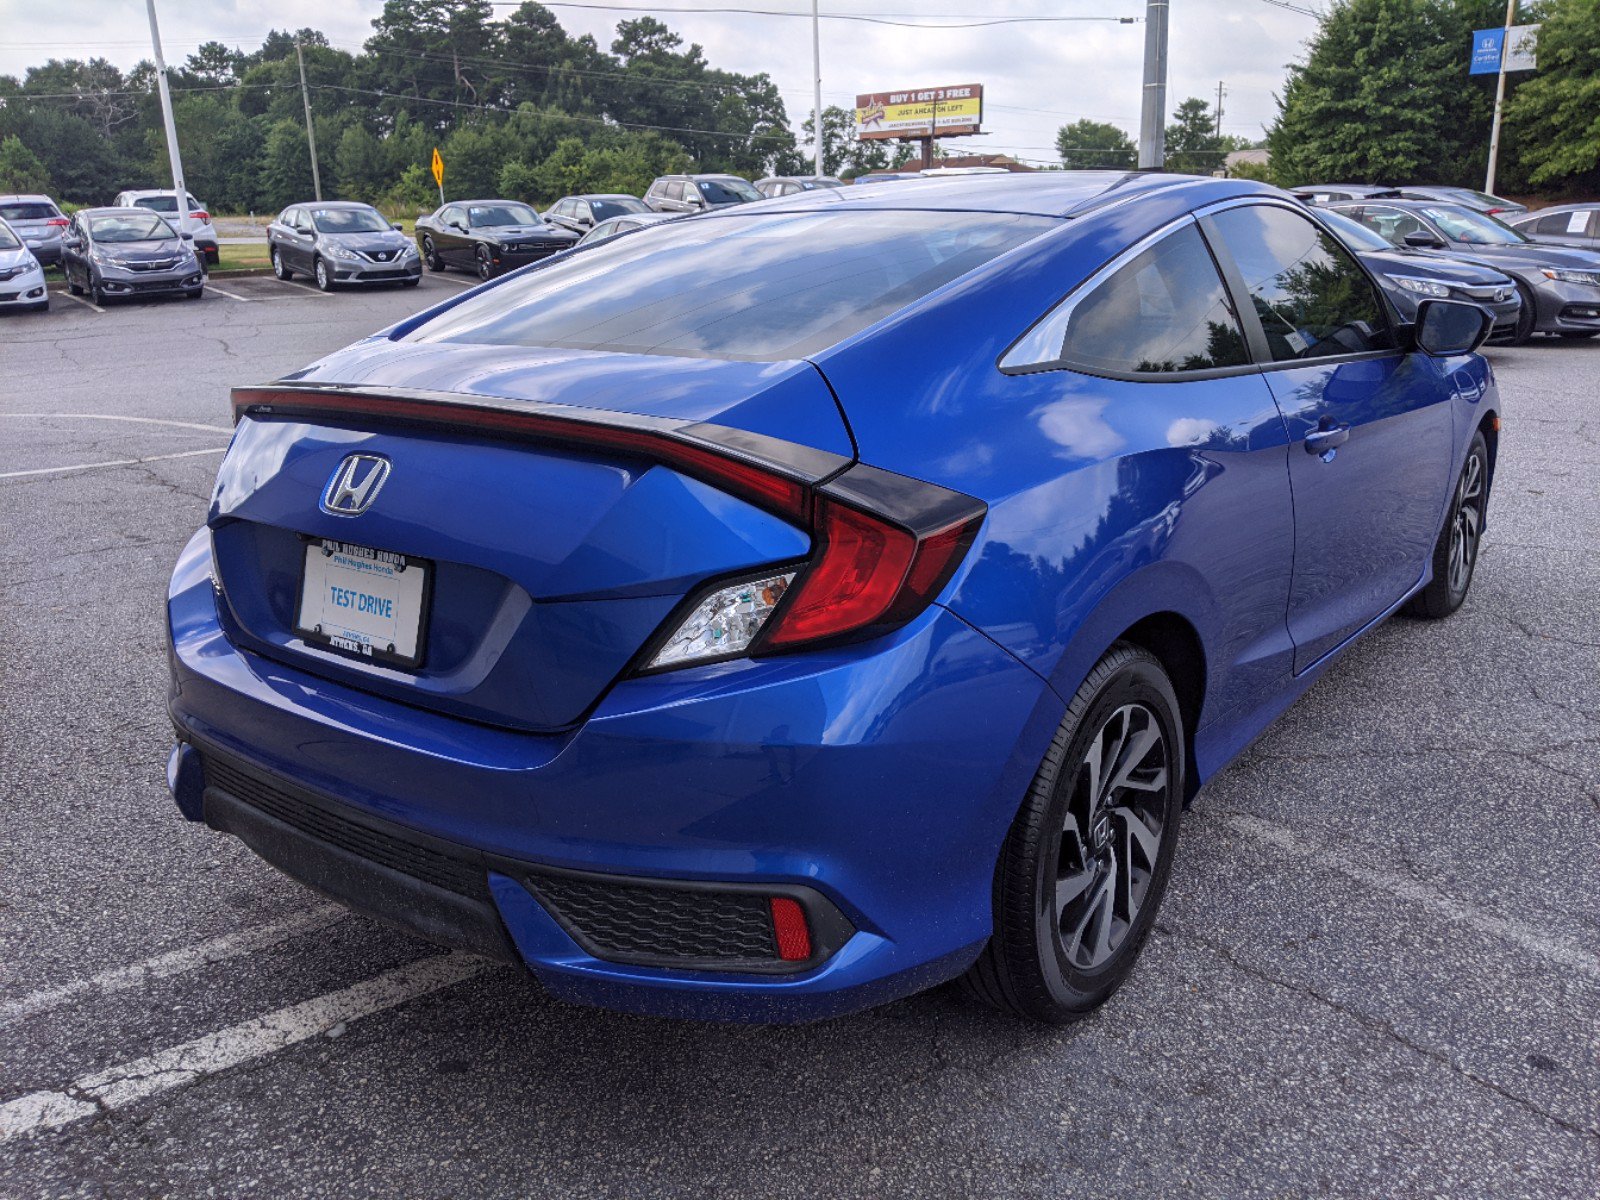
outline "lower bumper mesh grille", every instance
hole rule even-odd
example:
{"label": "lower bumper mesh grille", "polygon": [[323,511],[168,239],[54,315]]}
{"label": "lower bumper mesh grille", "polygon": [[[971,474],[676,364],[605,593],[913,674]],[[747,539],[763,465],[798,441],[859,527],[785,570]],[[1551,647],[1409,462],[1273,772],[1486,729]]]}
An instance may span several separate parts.
{"label": "lower bumper mesh grille", "polygon": [[488,898],[488,890],[483,867],[355,822],[306,801],[252,773],[248,773],[217,757],[205,756],[204,765],[207,787],[216,787],[302,833],[360,857],[448,891],[476,899]]}
{"label": "lower bumper mesh grille", "polygon": [[528,877],[529,886],[570,933],[596,957],[653,963],[694,961],[722,963],[779,962],[779,955],[767,898],[756,893],[663,887],[541,872]]}

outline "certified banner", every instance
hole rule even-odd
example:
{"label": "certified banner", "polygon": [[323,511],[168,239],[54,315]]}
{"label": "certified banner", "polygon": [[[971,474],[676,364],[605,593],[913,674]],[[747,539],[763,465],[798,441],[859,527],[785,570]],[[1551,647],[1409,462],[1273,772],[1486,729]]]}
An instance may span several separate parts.
{"label": "certified banner", "polygon": [[864,140],[969,135],[981,132],[983,86],[974,84],[926,89],[858,95],[856,102],[856,136]]}

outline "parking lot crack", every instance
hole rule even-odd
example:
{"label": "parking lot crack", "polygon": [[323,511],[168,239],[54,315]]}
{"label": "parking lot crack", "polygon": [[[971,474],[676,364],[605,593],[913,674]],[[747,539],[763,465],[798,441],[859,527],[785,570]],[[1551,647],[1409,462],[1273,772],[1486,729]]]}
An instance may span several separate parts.
{"label": "parking lot crack", "polygon": [[1310,985],[1276,975],[1242,959],[1227,945],[1198,933],[1163,922],[1157,922],[1157,932],[1192,942],[1212,952],[1240,974],[1305,998],[1412,1052],[1444,1067],[1469,1084],[1505,1099],[1523,1110],[1565,1130],[1600,1142],[1600,1127],[1584,1125],[1554,1113],[1494,1082],[1449,1056],[1406,1035],[1390,1022],[1323,993]]}

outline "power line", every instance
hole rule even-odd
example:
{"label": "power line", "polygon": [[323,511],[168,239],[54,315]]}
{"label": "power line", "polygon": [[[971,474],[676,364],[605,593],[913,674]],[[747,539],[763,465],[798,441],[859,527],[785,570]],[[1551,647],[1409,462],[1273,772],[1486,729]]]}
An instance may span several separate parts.
{"label": "power line", "polygon": [[[1028,23],[1072,23],[1101,22],[1133,24],[1139,19],[1128,16],[1055,16],[973,17],[964,20],[936,23],[892,19],[886,15],[819,13],[819,19],[849,21],[919,29],[962,29]],[[720,6],[700,6],[667,8],[656,5],[637,5],[586,3],[579,0],[547,0],[546,7],[579,9],[597,11],[640,12],[665,15],[684,14],[712,14],[784,17],[812,19],[811,12]],[[491,6],[499,8],[519,8],[522,0],[498,0]]]}

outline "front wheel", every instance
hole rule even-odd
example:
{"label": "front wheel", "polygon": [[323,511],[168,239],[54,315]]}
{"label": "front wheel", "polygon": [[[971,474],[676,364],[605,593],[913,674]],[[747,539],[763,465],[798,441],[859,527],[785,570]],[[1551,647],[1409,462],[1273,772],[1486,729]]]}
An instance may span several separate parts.
{"label": "front wheel", "polygon": [[475,251],[476,276],[483,281],[487,281],[494,277],[494,267],[490,251],[484,245],[479,245]]}
{"label": "front wheel", "polygon": [[314,277],[317,287],[324,292],[331,292],[334,286],[331,273],[326,263],[322,258],[318,257],[314,262]]}
{"label": "front wheel", "polygon": [[1526,344],[1533,337],[1537,317],[1536,300],[1533,294],[1525,285],[1518,283],[1517,288],[1521,303],[1516,323],[1512,332],[1506,339],[1508,345],[1518,346]]}
{"label": "front wheel", "polygon": [[1152,925],[1170,875],[1183,800],[1186,756],[1181,710],[1167,674],[1153,654],[1130,643],[1116,643],[1078,689],[1002,848],[994,885],[994,934],[963,982],[972,994],[993,1007],[1037,1021],[1060,1024],[1086,1016],[1113,994],[1129,975]]}
{"label": "front wheel", "polygon": [[422,252],[425,263],[429,270],[435,272],[443,272],[448,266],[439,254],[431,237],[425,235],[422,242]]}
{"label": "front wheel", "polygon": [[1409,603],[1406,610],[1412,615],[1428,619],[1439,619],[1453,614],[1464,602],[1475,572],[1487,505],[1489,477],[1487,444],[1482,432],[1474,435],[1454,491],[1445,524],[1438,537],[1432,558],[1432,579]]}

